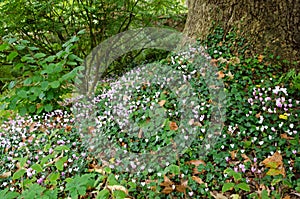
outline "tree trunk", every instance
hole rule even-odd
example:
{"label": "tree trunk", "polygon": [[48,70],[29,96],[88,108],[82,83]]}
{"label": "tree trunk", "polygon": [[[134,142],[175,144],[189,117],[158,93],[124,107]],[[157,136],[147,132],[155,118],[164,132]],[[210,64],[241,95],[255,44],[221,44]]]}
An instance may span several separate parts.
{"label": "tree trunk", "polygon": [[203,40],[209,34],[212,29],[212,24],[219,25],[225,30],[225,33],[232,30],[233,28],[237,28],[237,33],[241,36],[245,37],[251,44],[250,54],[261,54],[266,48],[270,54],[279,55],[283,58],[292,61],[300,61],[300,0],[187,0],[188,8],[188,16],[184,31],[189,36],[196,37]]}

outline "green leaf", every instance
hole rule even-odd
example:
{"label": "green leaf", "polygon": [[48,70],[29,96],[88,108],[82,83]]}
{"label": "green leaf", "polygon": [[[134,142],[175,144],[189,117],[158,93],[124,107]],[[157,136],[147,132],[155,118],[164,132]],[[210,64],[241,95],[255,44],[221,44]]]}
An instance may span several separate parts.
{"label": "green leaf", "polygon": [[27,98],[27,92],[24,90],[20,90],[17,92],[17,96],[21,98]]}
{"label": "green leaf", "polygon": [[14,47],[18,50],[22,50],[26,48],[26,46],[22,45],[17,45]]}
{"label": "green leaf", "polygon": [[36,53],[34,56],[34,58],[38,59],[42,58],[46,56],[46,54],[42,53]]}
{"label": "green leaf", "polygon": [[41,166],[42,165],[36,164],[35,164],[31,166],[32,169],[39,173],[40,172],[44,171],[43,170]]}
{"label": "green leaf", "polygon": [[60,145],[62,146],[58,146],[54,148],[54,151],[56,151],[60,152],[64,150],[70,150],[70,148],[69,147],[65,145]]}
{"label": "green leaf", "polygon": [[96,199],[108,199],[110,195],[110,192],[106,189],[104,189],[100,191],[97,196]]}
{"label": "green leaf", "polygon": [[248,192],[249,190],[250,192],[250,188],[248,184],[244,183],[240,183],[236,185],[236,188],[238,188]]}
{"label": "green leaf", "polygon": [[17,171],[16,171],[13,175],[12,179],[15,180],[20,178],[24,176],[23,175],[27,172],[26,171],[25,169],[21,169]]}
{"label": "green leaf", "polygon": [[58,88],[60,86],[60,82],[58,81],[54,81],[50,83],[50,86],[53,88]]}
{"label": "green leaf", "polygon": [[51,104],[48,104],[44,105],[44,110],[47,112],[51,112],[53,110],[53,106]]}
{"label": "green leaf", "polygon": [[55,173],[51,173],[47,178],[48,180],[52,182],[57,180],[59,178],[60,174],[57,172],[53,172]]}
{"label": "green leaf", "polygon": [[55,163],[56,168],[60,171],[63,171],[63,167],[65,162],[67,161],[67,157],[63,157],[61,158],[57,161]]}
{"label": "green leaf", "polygon": [[0,46],[0,51],[3,51],[9,49],[9,44],[5,43],[1,45]]}
{"label": "green leaf", "polygon": [[19,64],[15,65],[15,69],[18,70],[19,70],[25,65],[22,63],[17,63]]}
{"label": "green leaf", "polygon": [[16,84],[16,81],[11,81],[8,86],[8,89],[12,89]]}
{"label": "green leaf", "polygon": [[0,191],[0,198],[5,199],[13,199],[17,197],[18,195],[19,197],[19,193],[15,192],[8,191],[10,190],[7,188],[5,189]]}
{"label": "green leaf", "polygon": [[268,193],[267,190],[263,190],[261,193],[261,199],[269,199]]}
{"label": "green leaf", "polygon": [[36,47],[27,47],[32,51],[35,51],[40,49]]}
{"label": "green leaf", "polygon": [[86,33],[86,31],[87,30],[83,29],[81,30],[76,34],[80,35]]}
{"label": "green leaf", "polygon": [[222,191],[223,193],[232,189],[233,189],[235,184],[233,183],[225,183],[222,188]]}
{"label": "green leaf", "polygon": [[180,173],[180,169],[179,166],[173,164],[169,166],[164,170],[166,174],[168,172],[169,172],[173,174],[178,175]]}
{"label": "green leaf", "polygon": [[30,85],[32,83],[32,79],[30,78],[26,78],[28,79],[25,79],[23,83],[24,85],[25,86]]}
{"label": "green leaf", "polygon": [[241,173],[235,172],[233,173],[234,181],[236,182],[242,179],[242,177]]}
{"label": "green leaf", "polygon": [[55,57],[57,56],[53,55],[48,57],[43,61],[48,62],[52,62],[57,58]]}
{"label": "green leaf", "polygon": [[41,84],[41,88],[42,90],[46,90],[48,87],[48,81],[43,81]]}
{"label": "green leaf", "polygon": [[11,61],[16,57],[18,56],[18,52],[14,51],[10,53],[7,57],[7,61]]}
{"label": "green leaf", "polygon": [[112,174],[111,173],[108,177],[107,182],[108,180],[108,184],[112,186],[113,185],[118,185],[118,183],[114,175]]}

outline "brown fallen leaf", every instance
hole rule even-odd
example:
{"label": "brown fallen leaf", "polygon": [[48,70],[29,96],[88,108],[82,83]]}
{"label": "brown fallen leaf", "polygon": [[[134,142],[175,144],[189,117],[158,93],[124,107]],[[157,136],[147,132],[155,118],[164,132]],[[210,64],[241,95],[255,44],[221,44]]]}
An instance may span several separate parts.
{"label": "brown fallen leaf", "polygon": [[202,174],[206,171],[205,170],[199,171],[197,167],[201,164],[203,164],[205,167],[206,163],[202,160],[192,160],[187,163],[190,164],[191,164],[195,166],[195,168],[193,168],[193,174]]}
{"label": "brown fallen leaf", "polygon": [[285,133],[284,133],[280,135],[280,137],[287,140],[291,140],[295,138],[289,136]]}
{"label": "brown fallen leaf", "polygon": [[162,108],[163,106],[166,102],[166,100],[162,100],[159,102],[158,103]]}
{"label": "brown fallen leaf", "polygon": [[196,182],[200,184],[204,184],[204,183],[201,178],[200,178],[196,176],[192,176],[192,179]]}
{"label": "brown fallen leaf", "polygon": [[162,191],[162,193],[166,194],[170,194],[173,190],[172,187],[165,187]]}
{"label": "brown fallen leaf", "polygon": [[177,124],[175,123],[177,122],[170,122],[169,124],[170,130],[172,130],[176,131],[178,128]]}
{"label": "brown fallen leaf", "polygon": [[11,176],[11,171],[7,172],[5,172],[1,174],[0,175],[0,179],[3,178],[7,178]]}
{"label": "brown fallen leaf", "polygon": [[187,187],[183,185],[176,185],[175,190],[176,188],[176,191],[183,193],[185,192]]}
{"label": "brown fallen leaf", "polygon": [[267,175],[274,176],[282,174],[285,177],[286,174],[285,173],[284,164],[283,166],[282,158],[281,154],[277,151],[270,157],[265,159],[262,163],[263,164],[270,169],[267,173]]}
{"label": "brown fallen leaf", "polygon": [[244,162],[246,163],[247,162],[251,162],[250,158],[245,154],[241,154],[241,156],[245,159]]}
{"label": "brown fallen leaf", "polygon": [[264,57],[264,56],[260,54],[258,57],[258,61],[259,63],[263,61]]}
{"label": "brown fallen leaf", "polygon": [[113,185],[111,186],[107,186],[108,189],[112,191],[111,192],[115,191],[116,190],[123,191],[124,193],[128,195],[128,191],[124,186],[118,185]]}
{"label": "brown fallen leaf", "polygon": [[167,186],[172,186],[174,183],[166,176],[164,176],[164,182],[160,183],[160,186],[169,187]]}
{"label": "brown fallen leaf", "polygon": [[257,113],[255,116],[256,118],[260,118],[261,114],[261,112]]}
{"label": "brown fallen leaf", "polygon": [[218,60],[216,59],[211,59],[210,62],[211,65],[217,67],[218,65],[217,66]]}
{"label": "brown fallen leaf", "polygon": [[290,199],[290,197],[291,196],[287,195],[283,198],[281,199]]}
{"label": "brown fallen leaf", "polygon": [[220,193],[216,193],[216,195],[212,192],[210,192],[211,196],[215,198],[216,199],[229,199],[227,197]]}
{"label": "brown fallen leaf", "polygon": [[226,76],[225,75],[223,71],[218,71],[218,79],[222,79]]}
{"label": "brown fallen leaf", "polygon": [[231,159],[234,160],[235,160],[237,152],[238,152],[238,150],[234,150],[234,151],[229,152],[231,156]]}

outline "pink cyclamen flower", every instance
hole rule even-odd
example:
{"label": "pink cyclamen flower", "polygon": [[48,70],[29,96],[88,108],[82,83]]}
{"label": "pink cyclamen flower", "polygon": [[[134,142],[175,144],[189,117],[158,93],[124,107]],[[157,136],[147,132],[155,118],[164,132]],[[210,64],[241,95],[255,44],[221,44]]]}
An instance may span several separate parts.
{"label": "pink cyclamen flower", "polygon": [[234,167],[234,171],[237,172],[238,172],[238,168],[236,167]]}
{"label": "pink cyclamen flower", "polygon": [[38,184],[42,184],[44,180],[44,178],[42,177],[38,179],[37,182]]}
{"label": "pink cyclamen flower", "polygon": [[293,150],[292,153],[295,154],[298,152],[295,150]]}

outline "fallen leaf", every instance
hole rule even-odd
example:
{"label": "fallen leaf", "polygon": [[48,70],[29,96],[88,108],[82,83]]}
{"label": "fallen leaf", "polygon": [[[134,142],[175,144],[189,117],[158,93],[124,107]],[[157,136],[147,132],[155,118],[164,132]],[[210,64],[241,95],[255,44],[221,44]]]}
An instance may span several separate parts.
{"label": "fallen leaf", "polygon": [[218,60],[216,59],[211,59],[210,63],[212,64],[210,65],[217,67]]}
{"label": "fallen leaf", "polygon": [[11,176],[11,171],[7,172],[5,172],[1,174],[0,175],[0,179],[3,178],[7,178]]}
{"label": "fallen leaf", "polygon": [[167,176],[164,176],[164,182],[160,183],[160,187],[161,186],[167,187],[170,186],[174,184]]}
{"label": "fallen leaf", "polygon": [[128,190],[123,186],[119,185],[113,185],[111,186],[107,186],[107,188],[113,192],[113,191],[117,190],[122,191],[127,194],[128,194]]}
{"label": "fallen leaf", "polygon": [[271,156],[272,157],[266,158],[262,163],[267,167],[271,169],[267,172],[267,175],[272,175],[270,176],[278,175],[282,174],[285,178],[285,170],[283,165],[282,158],[281,154],[277,151]]}
{"label": "fallen leaf", "polygon": [[206,163],[202,160],[192,160],[187,163],[191,164],[195,166],[195,168],[193,168],[193,174],[202,174],[206,171],[205,170],[199,171],[197,167],[201,164],[203,164],[205,167]]}
{"label": "fallen leaf", "polygon": [[290,199],[290,197],[291,196],[287,195],[283,198],[281,199]]}
{"label": "fallen leaf", "polygon": [[264,56],[260,54],[258,57],[258,61],[261,62],[263,61]]}
{"label": "fallen leaf", "polygon": [[196,176],[192,176],[192,179],[196,182],[200,184],[204,184],[204,183],[201,178],[200,178]]}
{"label": "fallen leaf", "polygon": [[279,136],[284,139],[291,140],[295,138],[289,136],[285,133],[284,133]]}
{"label": "fallen leaf", "polygon": [[158,103],[162,108],[163,106],[166,102],[166,100],[162,100],[159,102]]}
{"label": "fallen leaf", "polygon": [[234,150],[234,151],[229,152],[231,156],[231,159],[234,160],[235,160],[237,152],[238,152],[238,150]]}
{"label": "fallen leaf", "polygon": [[66,126],[65,130],[67,131],[65,132],[69,132],[73,129],[72,128],[71,126]]}
{"label": "fallen leaf", "polygon": [[141,139],[143,136],[143,131],[144,130],[140,129],[138,134],[138,138]]}
{"label": "fallen leaf", "polygon": [[173,191],[172,187],[165,187],[162,191],[162,193],[167,194],[171,193]]}
{"label": "fallen leaf", "polygon": [[227,197],[222,194],[218,193],[217,193],[215,196],[213,192],[210,192],[211,196],[215,198],[216,199],[229,199]]}
{"label": "fallen leaf", "polygon": [[197,121],[195,123],[194,119],[191,119],[188,123],[190,124],[188,125],[201,127],[203,125],[201,123]]}
{"label": "fallen leaf", "polygon": [[175,130],[175,132],[178,128],[177,124],[175,123],[177,122],[170,122],[169,124],[170,130]]}
{"label": "fallen leaf", "polygon": [[200,165],[201,164],[206,165],[206,163],[202,160],[193,160],[189,161],[189,164],[195,165],[196,167]]}
{"label": "fallen leaf", "polygon": [[250,158],[245,154],[241,154],[241,156],[245,159],[244,162],[251,162]]}
{"label": "fallen leaf", "polygon": [[225,77],[225,73],[224,75],[223,71],[219,71],[217,72],[218,74],[218,79],[223,79]]}
{"label": "fallen leaf", "polygon": [[176,185],[176,191],[183,193],[185,192],[187,187],[183,185]]}
{"label": "fallen leaf", "polygon": [[261,114],[261,112],[257,113],[255,116],[256,118],[260,118]]}
{"label": "fallen leaf", "polygon": [[227,74],[227,76],[228,76],[230,80],[234,79],[234,76],[231,72],[230,70]]}

